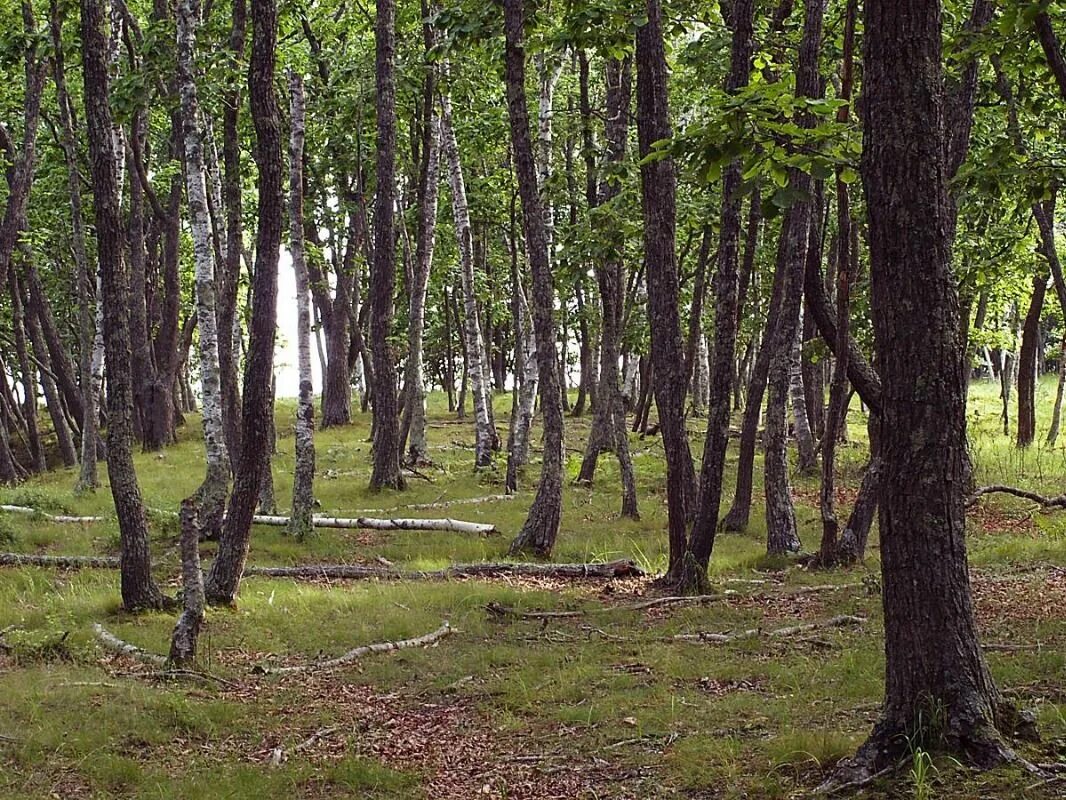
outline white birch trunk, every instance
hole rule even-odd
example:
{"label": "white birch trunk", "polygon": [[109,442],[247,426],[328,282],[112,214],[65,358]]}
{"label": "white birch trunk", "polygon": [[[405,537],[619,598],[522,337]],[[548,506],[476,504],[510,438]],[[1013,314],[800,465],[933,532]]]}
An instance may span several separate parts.
{"label": "white birch trunk", "polygon": [[460,257],[465,316],[464,329],[475,417],[475,463],[479,468],[491,465],[494,436],[488,414],[488,397],[485,384],[484,350],[475,292],[472,235],[464,180],[458,145],[452,122],[452,110],[449,96],[445,92],[441,99],[443,144],[449,167],[449,175],[453,198],[453,213]]}
{"label": "white birch trunk", "polygon": [[304,537],[312,532],[313,485],[315,472],[314,413],[311,353],[311,319],[309,275],[305,257],[304,228],[303,166],[305,131],[305,102],[303,78],[290,68],[289,81],[291,110],[289,211],[290,221],[289,245],[295,277],[297,297],[297,332],[299,387],[295,439],[295,465],[292,498],[292,514],[288,527],[290,533],[298,537]]}
{"label": "white birch trunk", "polygon": [[530,435],[534,414],[539,382],[539,372],[533,324],[524,288],[520,282],[515,288],[519,300],[522,349],[522,376],[519,387],[517,412],[514,429],[511,458],[516,469],[522,467],[529,463]]}
{"label": "white birch trunk", "polygon": [[205,479],[199,490],[202,526],[208,533],[220,531],[225,501],[229,471],[223,424],[217,326],[214,253],[209,215],[195,72],[195,50],[200,11],[197,0],[179,0],[177,11],[177,52],[187,199],[193,243],[200,367],[202,386],[202,416],[207,466]]}

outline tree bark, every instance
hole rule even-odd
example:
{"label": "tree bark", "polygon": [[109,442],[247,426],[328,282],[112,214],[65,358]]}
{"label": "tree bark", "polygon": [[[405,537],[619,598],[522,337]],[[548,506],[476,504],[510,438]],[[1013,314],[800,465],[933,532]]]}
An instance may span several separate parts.
{"label": "tree bark", "polygon": [[199,125],[200,111],[196,82],[197,72],[196,39],[200,22],[199,0],[179,0],[177,11],[178,78],[181,109],[186,192],[194,250],[196,302],[196,324],[199,330],[199,356],[203,401],[202,422],[206,460],[206,475],[197,492],[197,528],[214,539],[221,531],[230,470],[229,457],[226,449],[218,342],[219,338],[216,311],[216,269],[204,168],[203,135]]}
{"label": "tree bark", "polygon": [[374,224],[374,258],[370,275],[371,339],[374,373],[373,396],[373,469],[370,480],[370,490],[403,489],[405,482],[400,469],[398,411],[395,361],[388,342],[393,318],[393,296],[395,288],[395,223],[394,216],[396,141],[395,22],[395,0],[376,0],[377,15],[375,22],[377,102],[377,183]]}
{"label": "tree bark", "polygon": [[[739,322],[739,244],[743,198],[741,194],[742,166],[740,159],[735,159],[723,172],[722,193],[722,209],[717,262],[712,281],[715,300],[715,327],[713,355],[709,378],[708,425],[701,470],[697,514],[688,545],[682,580],[684,589],[698,594],[705,587],[707,570],[718,525],[730,418],[730,396],[732,392],[734,363]],[[746,86],[750,78],[754,48],[754,0],[738,0],[732,4],[730,23],[733,33],[730,71],[726,81],[726,92],[733,94]]]}
{"label": "tree bark", "polygon": [[278,25],[276,0],[251,0],[252,48],[249,75],[249,97],[255,133],[255,158],[258,169],[258,204],[255,267],[252,282],[251,334],[244,380],[242,415],[242,438],[233,490],[228,504],[225,523],[217,554],[205,584],[206,598],[213,603],[232,604],[236,598],[248,553],[251,526],[264,470],[269,469],[273,403],[272,377],[276,319],[277,276],[283,217],[281,121],[274,85]]}
{"label": "tree bark", "polygon": [[505,39],[505,80],[514,164],[522,205],[527,257],[531,268],[533,283],[532,310],[544,427],[544,446],[540,484],[524,525],[512,544],[511,552],[530,551],[543,556],[549,555],[557,538],[561,517],[563,464],[563,414],[555,345],[556,333],[553,319],[554,291],[550,262],[545,211],[539,192],[525,93],[525,51],[523,41],[523,0],[504,0]]}
{"label": "tree bark", "polygon": [[1000,698],[978,643],[966,556],[963,480],[967,478],[965,397],[963,391],[958,299],[951,273],[947,199],[940,3],[927,0],[866,0],[865,12],[863,181],[868,204],[875,346],[885,389],[881,422],[883,465],[880,520],[887,689],[881,718],[851,766],[863,775],[892,764],[916,741],[945,748],[986,767],[1012,756],[995,728],[1001,722]]}
{"label": "tree bark", "polygon": [[1048,286],[1048,274],[1042,271],[1034,275],[1030,302],[1022,327],[1022,337],[1019,352],[1017,382],[1018,386],[1017,395],[1018,409],[1016,446],[1021,447],[1028,447],[1035,441],[1036,431],[1036,392],[1042,359],[1039,352],[1040,346],[1040,321]]}
{"label": "tree bark", "polygon": [[104,10],[101,0],[81,0],[81,37],[83,49],[84,90],[97,239],[98,262],[100,266],[104,315],[104,336],[108,369],[108,471],[112,495],[119,523],[121,543],[121,593],[124,606],[129,610],[163,607],[164,598],[152,578],[146,516],[132,457],[132,395],[130,364],[129,311],[129,274],[123,252],[123,231],[119,213],[117,163],[109,103],[110,81],[107,60],[107,43],[104,31]]}
{"label": "tree bark", "polygon": [[663,37],[662,10],[660,0],[646,0],[648,22],[638,29],[636,38],[638,143],[641,162],[641,192],[644,223],[644,249],[648,286],[648,313],[651,332],[651,358],[656,377],[654,391],[666,458],[669,531],[669,575],[678,578],[686,546],[686,529],[695,510],[696,479],[684,422],[685,365],[679,314],[679,283],[675,245],[676,207],[676,179],[672,158],[645,161],[652,152],[654,144],[672,137],[668,106],[667,69]]}
{"label": "tree bark", "polygon": [[304,177],[303,172],[305,129],[305,101],[303,78],[294,70],[290,70],[288,79],[290,92],[289,203],[290,232],[289,243],[296,283],[299,390],[295,434],[295,466],[293,480],[292,505],[289,532],[300,539],[312,533],[315,465],[314,420],[314,405],[311,362],[311,317],[309,279],[304,246]]}

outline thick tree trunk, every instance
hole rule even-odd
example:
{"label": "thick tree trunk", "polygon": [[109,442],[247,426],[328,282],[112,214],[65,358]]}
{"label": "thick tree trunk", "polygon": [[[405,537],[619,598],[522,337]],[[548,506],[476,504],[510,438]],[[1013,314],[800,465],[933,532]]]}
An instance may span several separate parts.
{"label": "thick tree trunk", "polygon": [[[688,545],[682,580],[685,589],[700,592],[706,581],[706,574],[718,524],[730,419],[730,399],[734,376],[734,365],[739,319],[739,242],[743,198],[741,194],[742,164],[738,158],[725,168],[722,186],[722,218],[720,228],[717,263],[712,281],[715,300],[715,337],[709,377],[708,427],[703,456],[696,518]],[[754,0],[739,0],[732,5],[731,24],[733,35],[730,71],[726,83],[726,91],[734,94],[749,83],[753,52]]]}
{"label": "thick tree trunk", "polygon": [[995,728],[1001,722],[1000,698],[978,643],[966,556],[963,480],[967,477],[965,397],[963,391],[957,296],[951,272],[947,217],[940,3],[923,0],[866,0],[865,17],[863,181],[868,202],[875,341],[884,388],[882,430],[883,463],[880,523],[886,646],[886,692],[882,717],[852,765],[865,774],[895,763],[913,742],[945,748],[979,765],[988,766],[1012,756]]}
{"label": "thick tree trunk", "polygon": [[637,30],[636,43],[637,81],[637,121],[641,177],[641,192],[644,223],[644,249],[648,286],[648,313],[651,332],[651,356],[656,377],[654,391],[666,458],[669,529],[669,575],[678,578],[686,546],[686,528],[695,511],[696,479],[684,421],[685,367],[679,315],[679,281],[675,248],[676,180],[672,158],[644,161],[656,143],[672,136],[668,106],[667,68],[663,37],[662,10],[659,0],[646,0],[648,22]]}
{"label": "thick tree trunk", "polygon": [[453,125],[450,96],[443,94],[441,100],[443,114],[442,127],[445,154],[448,160],[454,222],[460,259],[461,281],[464,302],[463,335],[466,370],[469,375],[475,420],[475,467],[486,467],[491,464],[494,436],[488,410],[491,393],[485,382],[485,349],[475,289],[473,242],[465,184],[458,144]]}
{"label": "thick tree trunk", "polygon": [[104,311],[104,335],[108,368],[108,472],[121,538],[121,591],[124,606],[130,610],[162,607],[164,600],[151,575],[151,561],[145,511],[136,475],[132,453],[132,416],[133,395],[131,387],[129,321],[129,274],[124,257],[123,234],[119,212],[117,163],[110,108],[106,37],[104,33],[104,11],[101,0],[81,0],[81,37],[83,48],[84,89],[98,250]]}
{"label": "thick tree trunk", "polygon": [[199,0],[180,0],[177,9],[177,33],[178,77],[181,108],[186,190],[194,252],[196,299],[196,324],[199,330],[199,356],[203,404],[202,421],[206,460],[206,475],[197,492],[198,513],[197,528],[213,538],[218,536],[221,530],[230,470],[229,458],[226,448],[218,346],[219,334],[216,315],[215,252],[213,246],[204,168],[203,137],[199,125],[200,112],[196,80],[197,69],[196,38],[200,22]]}
{"label": "thick tree trunk", "polygon": [[269,469],[273,403],[272,378],[276,320],[277,274],[283,221],[281,121],[274,85],[278,24],[276,0],[251,0],[252,48],[249,76],[249,97],[255,132],[255,157],[258,168],[258,211],[254,274],[252,280],[251,332],[244,382],[242,417],[242,439],[233,486],[218,551],[205,585],[206,598],[211,602],[229,604],[235,600],[247,558],[251,526],[264,470]]}
{"label": "thick tree trunk", "polygon": [[309,279],[304,246],[304,178],[303,171],[305,128],[305,104],[303,79],[295,70],[289,70],[290,105],[289,190],[289,204],[290,232],[289,243],[296,283],[299,388],[295,437],[295,463],[289,532],[299,538],[311,534],[314,494],[313,486],[315,474],[314,407],[311,361],[311,316]]}
{"label": "thick tree trunk", "polygon": [[371,307],[371,346],[374,372],[373,395],[373,469],[370,481],[371,490],[404,488],[405,482],[400,469],[396,364],[388,342],[393,318],[393,296],[395,288],[395,163],[396,157],[395,0],[376,0],[377,15],[375,23],[377,99],[377,182],[374,223],[374,258],[371,271],[370,303]]}
{"label": "thick tree trunk", "polygon": [[532,311],[544,424],[544,446],[540,484],[524,525],[512,544],[511,552],[530,551],[543,556],[550,555],[558,533],[561,517],[563,465],[563,414],[555,346],[556,334],[553,318],[554,290],[549,256],[546,214],[539,192],[525,93],[525,51],[523,43],[523,0],[505,0],[505,78],[515,172],[522,204],[526,251],[533,278]]}

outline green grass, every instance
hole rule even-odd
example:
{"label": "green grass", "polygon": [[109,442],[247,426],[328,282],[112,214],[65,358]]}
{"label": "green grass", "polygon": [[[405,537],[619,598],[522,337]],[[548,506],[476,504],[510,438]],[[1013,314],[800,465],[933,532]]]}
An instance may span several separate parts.
{"label": "green grass", "polygon": [[[745,534],[718,537],[712,567],[714,579],[772,579],[777,585],[735,583],[723,585],[745,596],[827,581],[855,587],[784,602],[737,599],[701,607],[639,613],[621,609],[573,619],[498,621],[484,611],[490,601],[523,609],[602,608],[604,586],[527,581],[462,581],[431,583],[309,583],[253,578],[244,582],[237,609],[211,609],[201,643],[202,667],[229,683],[167,682],[128,675],[137,666],[99,651],[90,631],[95,621],[139,646],[165,653],[174,617],[161,613],[130,616],[119,610],[115,573],[21,568],[0,570],[0,630],[13,625],[0,648],[0,797],[272,798],[305,797],[405,798],[442,796],[439,777],[479,769],[455,796],[521,796],[527,782],[547,786],[573,771],[596,775],[596,793],[569,786],[567,796],[765,798],[805,796],[837,759],[855,749],[872,726],[882,690],[881,622],[876,535],[866,565],[848,574],[820,574],[765,561],[760,474],[751,527]],[[1052,566],[1066,567],[1066,514],[1040,513],[1026,523],[1027,504],[997,496],[983,504],[1017,526],[971,526],[970,547],[983,634],[991,641],[1043,642],[1043,649],[990,654],[993,675],[1013,699],[1036,708],[1047,743],[1026,752],[1039,762],[1062,759],[1066,729],[1066,626],[1061,609],[1040,610],[1063,596]],[[430,400],[431,483],[414,478],[405,493],[369,493],[369,418],[361,414],[348,429],[319,431],[316,494],[324,514],[351,516],[405,505],[502,493],[502,467],[477,474],[472,468],[470,423],[455,423],[436,394]],[[274,527],[254,530],[251,560],[265,564],[389,560],[405,568],[435,568],[452,562],[502,559],[523,520],[538,465],[534,463],[517,500],[412,513],[494,522],[501,536],[324,530],[298,543]],[[642,519],[619,521],[618,468],[605,456],[594,487],[567,486],[556,560],[578,562],[630,556],[651,572],[665,565],[665,479],[661,441],[632,437]],[[995,387],[975,385],[970,414],[978,482],[1008,482],[1047,492],[1062,491],[1066,449],[1018,451],[997,425]],[[116,553],[118,534],[113,521],[82,527],[11,515],[0,518],[0,549],[39,553]],[[139,476],[148,506],[172,511],[203,477],[197,418],[190,417],[178,444],[161,454],[138,454]],[[302,663],[364,643],[415,636],[436,628],[445,618],[457,631],[435,647],[376,656],[327,676],[280,678],[252,674],[255,664]],[[1032,778],[1012,769],[974,776],[938,759],[921,767],[920,784],[927,797],[1052,797],[1054,787],[1024,793]],[[61,470],[0,494],[0,501],[55,512],[107,515],[111,507],[108,489],[75,497],[73,471]],[[861,628],[818,631],[803,640],[752,639],[717,645],[673,642],[675,633],[772,628],[842,613],[869,617]],[[290,504],[293,407],[281,404],[274,471],[279,510]],[[174,592],[178,564],[174,523],[165,516],[152,517],[152,543],[158,577]],[[852,442],[841,449],[840,482],[857,489],[866,452],[864,416],[856,403],[848,417]],[[589,420],[567,420],[568,472],[575,476]],[[816,507],[801,501],[796,512],[807,549],[816,547],[820,531]],[[325,745],[293,753],[277,767],[269,763],[273,747],[289,751],[322,728],[334,728]],[[815,497],[817,478],[793,476],[799,497]],[[1041,419],[1045,421],[1054,385],[1040,385]],[[702,420],[690,420],[693,452],[700,453]],[[897,796],[914,796],[918,782],[903,778]],[[509,398],[499,397],[496,420],[505,426]],[[619,585],[615,594],[647,589],[640,583]]]}

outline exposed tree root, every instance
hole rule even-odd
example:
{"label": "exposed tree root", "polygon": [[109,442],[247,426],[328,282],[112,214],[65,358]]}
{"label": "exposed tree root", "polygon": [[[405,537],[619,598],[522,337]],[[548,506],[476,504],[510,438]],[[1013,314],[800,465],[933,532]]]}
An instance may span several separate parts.
{"label": "exposed tree root", "polygon": [[416,638],[378,643],[357,647],[338,657],[311,664],[283,667],[256,666],[253,671],[258,674],[289,674],[303,672],[327,670],[350,664],[367,655],[403,649],[433,645],[454,631],[445,620],[437,630]]}
{"label": "exposed tree root", "polygon": [[967,498],[966,507],[973,507],[981,497],[996,493],[1003,493],[1031,501],[1044,508],[1066,508],[1066,494],[1055,496],[1046,496],[1020,488],[1003,485],[989,485],[977,489]]}
{"label": "exposed tree root", "polygon": [[781,638],[820,629],[845,627],[862,625],[867,621],[864,617],[841,615],[829,619],[815,622],[783,627],[767,631],[760,628],[744,630],[739,632],[724,634],[701,632],[694,634],[681,634],[671,637],[675,641],[721,643],[725,643],[764,636],[770,638]]}

